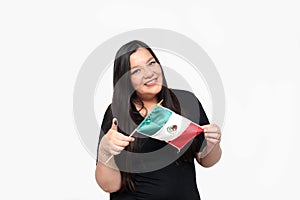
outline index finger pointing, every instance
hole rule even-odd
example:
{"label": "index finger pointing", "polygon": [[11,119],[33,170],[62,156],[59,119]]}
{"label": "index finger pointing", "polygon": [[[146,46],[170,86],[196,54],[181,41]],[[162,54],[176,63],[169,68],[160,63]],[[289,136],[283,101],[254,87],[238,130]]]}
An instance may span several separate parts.
{"label": "index finger pointing", "polygon": [[122,140],[123,141],[131,142],[135,140],[133,137],[126,136],[121,133],[120,132],[118,139]]}

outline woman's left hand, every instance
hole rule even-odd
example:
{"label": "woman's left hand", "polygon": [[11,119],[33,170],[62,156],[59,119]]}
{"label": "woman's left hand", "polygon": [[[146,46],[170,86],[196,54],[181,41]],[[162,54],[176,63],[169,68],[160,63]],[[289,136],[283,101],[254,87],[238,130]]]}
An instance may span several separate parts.
{"label": "woman's left hand", "polygon": [[221,139],[221,131],[218,125],[214,124],[208,124],[210,125],[205,125],[201,127],[205,130],[204,131],[205,138],[207,142],[207,149],[211,150],[212,149],[217,145],[220,143]]}
{"label": "woman's left hand", "polygon": [[207,142],[206,149],[205,147],[204,151],[198,153],[196,158],[199,164],[200,164],[205,167],[210,167],[217,163],[221,157],[222,151],[219,144],[220,144],[221,138],[221,131],[219,127],[215,124],[212,124],[208,125],[201,126],[204,130],[204,135]]}

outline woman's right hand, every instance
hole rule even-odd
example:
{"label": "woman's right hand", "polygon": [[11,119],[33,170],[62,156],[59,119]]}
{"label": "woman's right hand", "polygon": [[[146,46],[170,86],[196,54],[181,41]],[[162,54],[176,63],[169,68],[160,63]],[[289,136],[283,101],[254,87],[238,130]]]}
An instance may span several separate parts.
{"label": "woman's right hand", "polygon": [[108,156],[112,155],[116,155],[120,154],[123,149],[130,144],[128,143],[134,141],[134,138],[132,137],[126,136],[121,133],[117,131],[117,120],[115,117],[112,122],[112,124],[111,128],[102,138],[100,142],[99,149],[100,152],[105,155],[105,154]]}

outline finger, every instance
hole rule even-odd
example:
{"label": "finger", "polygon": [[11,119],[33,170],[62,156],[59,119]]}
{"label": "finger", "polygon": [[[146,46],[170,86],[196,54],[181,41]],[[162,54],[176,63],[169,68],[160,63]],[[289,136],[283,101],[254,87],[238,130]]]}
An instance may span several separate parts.
{"label": "finger", "polygon": [[124,148],[123,147],[119,147],[114,145],[109,148],[109,153],[115,155],[119,154]]}
{"label": "finger", "polygon": [[112,150],[109,152],[113,155],[117,155],[121,153],[120,151],[116,151]]}
{"label": "finger", "polygon": [[124,148],[124,147],[119,146],[115,145],[114,144],[111,148],[112,151],[120,152],[125,149]]}
{"label": "finger", "polygon": [[129,145],[129,142],[128,141],[116,140],[114,144],[121,147],[125,147]]}
{"label": "finger", "polygon": [[207,125],[203,126],[204,132],[218,132],[219,134],[220,130],[219,127],[217,125],[213,124],[209,125]]}
{"label": "finger", "polygon": [[206,138],[207,142],[214,144],[216,144],[220,143],[220,140],[211,138],[207,138],[207,140]]}
{"label": "finger", "polygon": [[117,130],[118,122],[117,118],[113,118],[112,123],[111,129],[113,130]]}
{"label": "finger", "polygon": [[203,129],[207,129],[210,125],[211,126],[210,124],[201,126]]}
{"label": "finger", "polygon": [[118,133],[116,139],[118,140],[130,142],[134,141],[134,138],[132,137],[126,136],[121,133]]}
{"label": "finger", "polygon": [[218,141],[221,137],[221,134],[219,133],[211,133],[207,132],[209,133],[205,133],[205,138],[209,138],[218,139]]}

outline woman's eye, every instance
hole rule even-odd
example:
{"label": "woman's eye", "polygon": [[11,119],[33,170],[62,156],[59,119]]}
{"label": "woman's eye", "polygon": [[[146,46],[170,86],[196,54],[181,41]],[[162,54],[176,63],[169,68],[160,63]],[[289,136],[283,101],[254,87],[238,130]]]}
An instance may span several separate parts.
{"label": "woman's eye", "polygon": [[150,66],[156,64],[156,61],[151,61],[149,64]]}
{"label": "woman's eye", "polygon": [[142,70],[138,68],[139,69],[135,69],[131,71],[131,74],[135,74],[140,72]]}

